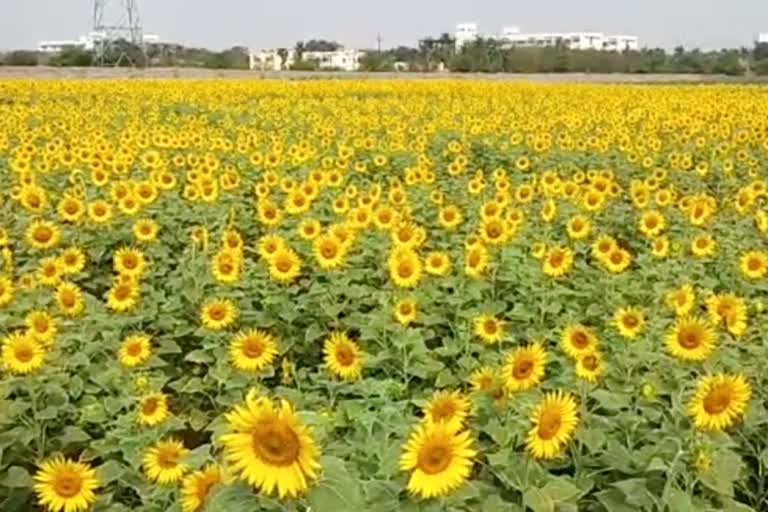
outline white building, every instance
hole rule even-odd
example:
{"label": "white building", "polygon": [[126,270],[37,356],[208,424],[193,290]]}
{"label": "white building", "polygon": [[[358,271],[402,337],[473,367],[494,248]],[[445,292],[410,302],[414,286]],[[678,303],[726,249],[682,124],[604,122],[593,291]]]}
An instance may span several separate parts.
{"label": "white building", "polygon": [[[364,52],[354,49],[340,49],[335,51],[304,51],[301,56],[301,60],[316,62],[319,69],[329,70],[334,69],[345,71],[355,71],[360,69],[360,59],[364,56]],[[278,71],[290,69],[299,59],[295,49],[262,49],[250,51],[250,66],[251,70],[272,71]]]}
{"label": "white building", "polygon": [[[88,51],[94,50],[97,44],[105,39],[106,35],[101,32],[92,32],[87,35],[81,36],[75,40],[65,40],[41,41],[38,46],[38,51],[42,53],[61,53],[62,51],[76,49]],[[145,34],[142,41],[146,44],[160,44],[160,38],[158,35],[150,34]]]}
{"label": "white building", "polygon": [[756,44],[768,44],[768,32],[764,33],[761,33],[757,34],[755,41]]}
{"label": "white building", "polygon": [[627,35],[607,35],[601,32],[559,32],[537,33],[522,33],[518,27],[505,27],[500,34],[480,34],[477,29],[477,25],[470,23],[457,24],[455,35],[456,44],[458,48],[481,37],[485,39],[491,39],[514,46],[527,47],[553,47],[560,46],[571,49],[578,50],[622,51],[629,50],[639,50],[639,37]]}

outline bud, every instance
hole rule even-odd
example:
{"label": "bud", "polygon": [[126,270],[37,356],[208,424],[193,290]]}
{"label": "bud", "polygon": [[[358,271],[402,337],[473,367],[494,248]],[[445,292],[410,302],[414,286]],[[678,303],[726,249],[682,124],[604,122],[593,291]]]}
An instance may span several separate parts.
{"label": "bud", "polygon": [[644,383],[641,388],[641,392],[644,398],[651,400],[655,399],[657,393],[657,389],[653,384],[649,383]]}

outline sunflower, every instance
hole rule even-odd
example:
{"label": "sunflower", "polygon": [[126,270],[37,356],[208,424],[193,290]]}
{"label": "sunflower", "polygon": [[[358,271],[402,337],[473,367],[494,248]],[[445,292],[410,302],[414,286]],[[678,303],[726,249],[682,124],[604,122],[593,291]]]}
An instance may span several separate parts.
{"label": "sunflower", "polygon": [[320,235],[321,231],[321,226],[320,221],[315,219],[307,218],[302,221],[298,227],[298,231],[299,235],[302,239],[310,241],[316,239]]}
{"label": "sunflower", "polygon": [[150,427],[158,425],[167,420],[170,415],[167,396],[162,393],[153,393],[140,398],[137,420],[139,424]]}
{"label": "sunflower", "polygon": [[682,360],[700,362],[708,358],[714,350],[717,342],[717,334],[708,322],[698,317],[680,317],[668,332],[666,336],[666,346],[671,355]]}
{"label": "sunflower", "polygon": [[286,242],[281,236],[273,234],[263,236],[259,241],[258,246],[258,252],[261,258],[269,262],[277,252],[286,248]]}
{"label": "sunflower", "polygon": [[488,251],[485,246],[480,243],[470,246],[465,250],[464,265],[464,270],[467,275],[474,278],[480,278],[488,267],[489,259]]}
{"label": "sunflower", "polygon": [[40,260],[40,265],[37,272],[37,282],[44,286],[53,287],[58,285],[61,280],[63,272],[59,260],[53,257],[48,257]]}
{"label": "sunflower", "polygon": [[58,259],[59,265],[62,273],[68,275],[81,273],[85,267],[86,261],[86,257],[83,251],[77,247],[70,247],[62,252]]}
{"label": "sunflower", "polygon": [[605,371],[605,363],[603,358],[598,351],[597,351],[583,355],[577,359],[575,371],[577,377],[591,383],[596,382]]}
{"label": "sunflower", "polygon": [[329,234],[338,240],[346,250],[349,250],[352,246],[357,236],[355,231],[348,223],[338,223],[329,227],[328,230]]}
{"label": "sunflower", "polygon": [[573,359],[578,359],[588,354],[595,352],[598,348],[598,341],[597,337],[591,329],[580,324],[573,324],[566,327],[561,338],[561,345],[566,354]]}
{"label": "sunflower", "polygon": [[651,210],[644,213],[641,217],[639,224],[639,229],[643,235],[650,238],[654,238],[660,235],[666,227],[666,220],[663,214],[656,210]]}
{"label": "sunflower", "polygon": [[72,317],[79,315],[84,310],[84,301],[82,291],[76,284],[68,282],[63,282],[56,288],[56,300],[59,310],[65,315]]}
{"label": "sunflower", "polygon": [[490,345],[498,343],[503,340],[505,333],[504,322],[491,315],[481,315],[473,320],[474,334],[480,338],[485,343]]}
{"label": "sunflower", "polygon": [[88,205],[88,216],[90,221],[96,224],[106,224],[113,218],[113,207],[109,202],[102,200],[98,200]]}
{"label": "sunflower", "polygon": [[346,247],[334,236],[329,234],[319,236],[313,240],[313,250],[314,256],[319,266],[325,270],[332,270],[343,266],[346,258]]}
{"label": "sunflower", "polygon": [[661,236],[654,239],[651,245],[651,249],[652,255],[658,259],[666,258],[669,252],[670,244],[669,239],[665,236]]}
{"label": "sunflower", "polygon": [[573,264],[573,252],[570,248],[564,247],[553,247],[548,249],[543,259],[542,267],[543,271],[547,276],[556,277],[560,277],[569,272]]}
{"label": "sunflower", "polygon": [[570,395],[560,390],[546,394],[544,399],[535,407],[531,419],[533,425],[527,436],[527,450],[534,457],[538,459],[552,459],[558,457],[562,452],[564,447],[571,439],[578,424],[577,407],[575,399]]}
{"label": "sunflower", "polygon": [[451,271],[451,262],[448,253],[441,251],[434,251],[427,254],[425,260],[425,269],[428,274],[436,276],[445,276]]}
{"label": "sunflower", "polygon": [[254,329],[239,332],[231,339],[229,350],[232,363],[237,369],[248,372],[258,372],[263,370],[272,365],[274,359],[278,352],[278,347],[274,337],[265,331]]}
{"label": "sunflower", "polygon": [[724,293],[709,297],[706,302],[707,311],[710,319],[713,324],[718,325],[724,324],[729,333],[735,336],[741,336],[746,332],[748,316],[746,301],[732,293]]}
{"label": "sunflower", "polygon": [[269,272],[271,277],[278,282],[287,284],[296,279],[300,273],[302,264],[301,260],[296,252],[286,247],[277,251],[272,257],[269,264]]}
{"label": "sunflower", "polygon": [[159,483],[161,485],[172,486],[181,480],[188,468],[189,467],[180,460],[189,452],[180,441],[172,439],[167,441],[160,441],[146,451],[142,461],[145,474],[150,481]]}
{"label": "sunflower", "polygon": [[716,250],[717,245],[713,237],[709,234],[702,234],[695,237],[691,242],[691,251],[694,256],[702,258],[713,256]]}
{"label": "sunflower", "polygon": [[142,242],[151,242],[156,241],[159,230],[159,226],[157,222],[151,219],[139,219],[134,224],[132,230],[137,241]]}
{"label": "sunflower", "polygon": [[500,373],[497,369],[489,366],[484,366],[474,371],[470,377],[470,384],[473,391],[480,392],[486,392],[491,393],[502,387],[503,384]]}
{"label": "sunflower", "polygon": [[242,268],[242,256],[239,251],[228,249],[222,249],[215,254],[211,262],[211,271],[217,282],[225,284],[231,284],[239,281]]}
{"label": "sunflower", "polygon": [[42,345],[29,335],[20,333],[14,333],[5,337],[2,342],[2,364],[5,369],[11,373],[21,375],[26,375],[40,368],[43,364],[45,356],[45,351]]}
{"label": "sunflower", "polygon": [[568,220],[567,225],[567,233],[570,239],[580,240],[588,237],[591,231],[592,226],[590,221],[585,215],[575,215]]}
{"label": "sunflower", "polygon": [[686,284],[677,289],[670,292],[666,295],[666,305],[679,316],[685,316],[692,310],[696,301],[695,291],[691,285]]}
{"label": "sunflower", "polygon": [[203,304],[200,314],[201,323],[207,328],[211,330],[223,330],[233,325],[238,316],[238,310],[236,305],[230,299],[212,299]]}
{"label": "sunflower", "polygon": [[411,472],[407,487],[410,493],[424,499],[446,495],[459,487],[469,478],[473,465],[473,460],[477,455],[468,431],[458,432],[444,424],[418,425],[404,446],[400,462],[400,470]]}
{"label": "sunflower", "polygon": [[39,310],[35,310],[28,313],[25,318],[25,323],[27,327],[27,335],[28,335],[45,346],[51,345],[55,339],[58,331],[56,320],[47,312]]}
{"label": "sunflower", "polygon": [[471,404],[469,400],[458,391],[437,391],[423,408],[424,420],[427,424],[445,423],[451,430],[456,431],[462,429],[467,418],[471,410]]}
{"label": "sunflower", "polygon": [[12,302],[15,294],[15,290],[13,282],[10,278],[0,275],[0,307],[4,307]]}
{"label": "sunflower", "polygon": [[415,321],[417,314],[417,303],[415,299],[409,298],[398,301],[395,305],[394,310],[394,316],[399,323],[406,326]]}
{"label": "sunflower", "polygon": [[604,264],[608,270],[614,273],[620,273],[627,269],[631,262],[631,254],[626,250],[617,246],[611,251],[603,261]]}
{"label": "sunflower", "polygon": [[142,251],[133,248],[123,247],[118,250],[114,255],[113,260],[113,269],[119,274],[133,278],[138,278],[145,272],[147,264],[146,259]]}
{"label": "sunflower", "polygon": [[509,231],[505,222],[499,219],[492,218],[482,222],[480,226],[480,236],[484,242],[490,245],[500,245],[505,243],[510,237],[512,233]]}
{"label": "sunflower", "polygon": [[592,250],[593,254],[598,261],[604,262],[613,251],[619,247],[616,241],[613,237],[606,235],[601,235],[596,239],[592,245]]}
{"label": "sunflower", "polygon": [[142,334],[127,336],[122,342],[118,353],[120,363],[127,368],[132,368],[140,365],[146,362],[151,355],[151,340],[149,336]]}
{"label": "sunflower", "polygon": [[184,477],[181,486],[181,502],[182,512],[201,512],[204,510],[205,502],[211,491],[217,485],[227,483],[228,479],[224,469],[220,465],[213,464],[207,466],[200,470],[191,473]]}
{"label": "sunflower", "polygon": [[621,336],[631,340],[636,338],[643,329],[645,324],[645,319],[643,313],[640,309],[633,307],[624,307],[616,311],[614,315],[614,322]]}
{"label": "sunflower", "polygon": [[140,288],[138,283],[130,278],[126,278],[122,279],[118,278],[114,282],[107,294],[107,306],[111,309],[119,313],[129,311],[135,308],[140,297]]}
{"label": "sunflower", "polygon": [[26,232],[26,239],[28,244],[35,249],[46,250],[55,247],[59,242],[61,238],[61,231],[54,223],[47,221],[42,221],[38,220],[31,223]]}
{"label": "sunflower", "polygon": [[396,286],[404,288],[413,288],[417,286],[422,276],[422,263],[417,253],[409,249],[395,249],[389,257],[388,264],[391,279]]}
{"label": "sunflower", "polygon": [[277,404],[266,398],[249,398],[244,405],[236,406],[234,410],[225,415],[231,433],[221,436],[221,442],[224,446],[224,455],[231,469],[252,486],[267,494],[277,493],[280,497],[295,497],[307,490],[310,481],[316,479],[321,467],[319,462],[320,452],[311,429],[300,422],[291,405],[284,401]]}
{"label": "sunflower", "polygon": [[85,214],[86,210],[84,202],[79,198],[67,195],[61,199],[57,205],[57,213],[64,221],[72,223],[78,222]]}
{"label": "sunflower", "polygon": [[456,206],[452,205],[446,205],[439,210],[438,217],[438,221],[443,228],[447,230],[453,230],[460,224],[463,222],[463,216],[460,209]]}
{"label": "sunflower", "polygon": [[532,388],[540,383],[545,375],[547,358],[547,354],[543,346],[539,343],[533,343],[527,346],[517,348],[507,356],[505,364],[502,369],[502,373],[506,389],[511,392],[515,392],[524,391]]}
{"label": "sunflower", "polygon": [[751,397],[751,386],[743,375],[735,375],[721,373],[701,378],[698,382],[696,392],[688,407],[689,414],[693,419],[695,427],[700,430],[713,431],[725,430],[735,424],[745,412]]}
{"label": "sunflower", "polygon": [[764,251],[755,250],[745,253],[740,260],[740,269],[744,276],[750,279],[759,279],[765,277],[768,272],[768,253]]}
{"label": "sunflower", "polygon": [[353,341],[344,332],[335,332],[325,341],[323,351],[326,368],[333,374],[345,380],[355,380],[360,378],[364,361],[363,353],[357,344]]}
{"label": "sunflower", "polygon": [[39,470],[35,474],[33,487],[37,497],[39,505],[51,512],[80,512],[89,509],[96,500],[95,491],[100,485],[94,469],[84,463],[74,461],[58,456],[41,463]]}

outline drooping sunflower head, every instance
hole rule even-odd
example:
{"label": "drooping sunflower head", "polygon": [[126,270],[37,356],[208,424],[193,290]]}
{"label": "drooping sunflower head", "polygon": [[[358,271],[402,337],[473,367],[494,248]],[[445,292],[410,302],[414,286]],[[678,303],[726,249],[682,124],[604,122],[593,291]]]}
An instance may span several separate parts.
{"label": "drooping sunflower head", "polygon": [[689,414],[692,418],[697,429],[711,431],[719,431],[727,429],[740,420],[744,413],[751,398],[751,386],[744,376],[721,373],[703,377],[698,383],[695,395],[689,404]]}
{"label": "drooping sunflower head", "polygon": [[411,472],[408,484],[408,489],[410,493],[424,499],[447,495],[459,487],[468,479],[472,469],[473,461],[477,454],[468,431],[455,431],[445,423],[418,426],[404,446],[400,462],[401,470]]}
{"label": "drooping sunflower head", "polygon": [[39,505],[51,511],[77,512],[87,510],[96,500],[95,491],[100,485],[94,469],[84,463],[72,461],[59,456],[43,462],[34,477],[34,488]]}
{"label": "drooping sunflower head", "polygon": [[699,362],[708,358],[715,349],[717,341],[717,334],[709,323],[700,317],[680,317],[669,330],[666,336],[666,344],[668,352],[674,357],[687,361]]}
{"label": "drooping sunflower head", "polygon": [[528,434],[527,441],[528,452],[537,459],[552,459],[558,457],[572,437],[578,424],[577,405],[575,400],[572,396],[561,391],[547,393],[545,397],[535,408],[531,417],[532,427]]}
{"label": "drooping sunflower head", "polygon": [[324,342],[324,359],[326,367],[333,375],[346,380],[355,380],[361,377],[364,361],[364,356],[360,347],[343,332],[335,332]]}
{"label": "drooping sunflower head", "polygon": [[474,278],[478,278],[482,276],[489,264],[489,256],[488,251],[484,245],[480,243],[478,243],[468,247],[465,251],[465,255],[464,270],[467,275]]}
{"label": "drooping sunflower head", "polygon": [[543,346],[536,342],[529,345],[517,348],[508,355],[504,366],[502,372],[506,389],[512,392],[518,392],[527,390],[532,388],[540,383],[545,375],[547,358],[547,354]]}
{"label": "drooping sunflower head", "polygon": [[232,363],[237,369],[248,372],[256,372],[261,371],[270,366],[278,352],[278,347],[275,338],[270,334],[265,331],[257,329],[251,329],[249,330],[241,331],[235,335],[230,343],[230,355]]}
{"label": "drooping sunflower head", "polygon": [[277,493],[281,497],[295,497],[306,491],[310,482],[318,477],[320,452],[311,429],[300,422],[290,404],[283,402],[276,404],[266,398],[249,398],[245,404],[236,406],[226,417],[230,432],[220,437],[225,451],[225,457],[232,471],[249,484],[267,494]]}

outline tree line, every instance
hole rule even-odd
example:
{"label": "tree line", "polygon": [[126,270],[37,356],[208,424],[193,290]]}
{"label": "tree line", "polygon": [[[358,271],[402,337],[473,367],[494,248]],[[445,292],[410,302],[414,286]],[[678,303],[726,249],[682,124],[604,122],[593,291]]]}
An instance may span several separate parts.
{"label": "tree line", "polygon": [[[492,39],[479,39],[457,49],[454,38],[447,33],[438,37],[421,39],[417,47],[404,47],[367,51],[359,63],[362,71],[416,71],[425,72],[443,70],[458,72],[493,73],[503,72],[512,73],[653,73],[718,74],[734,76],[755,75],[768,75],[768,43],[756,44],[754,48],[723,49],[718,51],[704,51],[679,47],[670,52],[657,48],[618,52],[590,50],[572,50],[565,46],[543,47],[514,47]],[[24,65],[78,66],[111,65],[145,67],[196,67],[220,69],[247,69],[249,65],[248,48],[235,47],[219,52],[170,44],[155,44],[142,48],[125,41],[118,41],[99,53],[72,48],[53,55],[30,51],[16,51],[0,54],[0,65]],[[297,42],[293,48],[278,48],[279,57],[286,61],[289,50],[293,50],[295,57],[292,69],[315,70],[318,64],[304,57],[307,52],[337,50],[343,47],[338,42],[319,39]]]}

